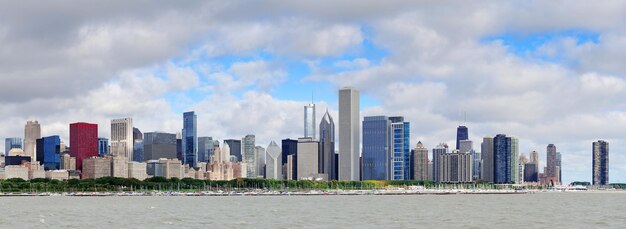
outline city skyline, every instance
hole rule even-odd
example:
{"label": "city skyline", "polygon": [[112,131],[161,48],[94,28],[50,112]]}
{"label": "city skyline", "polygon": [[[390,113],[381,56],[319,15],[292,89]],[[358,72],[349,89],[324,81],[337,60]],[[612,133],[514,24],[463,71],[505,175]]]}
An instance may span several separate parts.
{"label": "city skyline", "polygon": [[[186,3],[150,4],[130,2],[123,6],[106,2],[97,10],[83,5],[85,12],[67,12],[65,3],[50,5],[46,3],[25,7],[19,2],[6,4],[0,11],[4,18],[0,24],[0,59],[4,60],[0,67],[0,138],[24,138],[24,123],[36,119],[41,125],[41,136],[57,135],[69,145],[69,123],[82,122],[98,124],[98,137],[111,139],[110,120],[122,117],[132,117],[135,126],[145,132],[179,133],[183,127],[179,115],[192,109],[198,116],[197,136],[212,136],[219,140],[241,138],[252,133],[261,145],[287,138],[297,139],[302,133],[302,107],[310,103],[311,92],[315,92],[316,118],[322,117],[326,110],[338,122],[338,89],[349,85],[361,91],[360,121],[368,115],[403,116],[411,125],[410,142],[412,147],[420,140],[429,150],[444,142],[455,149],[455,129],[461,124],[469,128],[469,136],[477,150],[483,137],[505,134],[519,138],[519,153],[539,152],[541,171],[546,165],[546,145],[555,144],[562,156],[562,181],[592,180],[591,142],[601,139],[611,143],[610,182],[626,182],[626,137],[622,131],[626,127],[624,66],[621,62],[625,34],[618,18],[624,18],[626,5],[546,2],[531,2],[521,11],[516,3],[490,2],[491,7],[485,8],[483,3],[468,3],[462,9],[442,3],[357,4],[349,1],[333,4],[334,10],[322,3],[265,3],[267,12],[251,11],[260,5],[233,1],[223,3],[190,1]],[[535,20],[549,14],[552,20]],[[447,16],[465,18],[453,22]]]}

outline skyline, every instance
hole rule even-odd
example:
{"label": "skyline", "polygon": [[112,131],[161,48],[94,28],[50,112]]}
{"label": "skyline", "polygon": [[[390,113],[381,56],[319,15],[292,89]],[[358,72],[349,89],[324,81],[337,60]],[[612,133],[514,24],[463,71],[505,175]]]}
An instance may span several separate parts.
{"label": "skyline", "polygon": [[[411,125],[411,149],[419,140],[430,150],[442,142],[455,146],[455,128],[462,124],[469,127],[469,138],[479,145],[481,137],[502,134],[519,138],[520,153],[540,152],[540,168],[546,165],[546,145],[553,143],[563,155],[563,181],[591,180],[592,142],[600,139],[611,143],[611,183],[626,182],[625,134],[626,112],[623,57],[625,31],[620,23],[626,14],[626,3],[588,5],[584,2],[535,2],[521,8],[515,3],[489,3],[492,7],[484,9],[485,2],[468,3],[463,9],[443,3],[356,4],[348,1],[337,3],[287,3],[197,2],[157,2],[103,3],[96,8],[80,2],[71,3],[85,10],[67,10],[71,2],[57,4],[12,2],[0,9],[0,60],[0,117],[0,138],[23,137],[23,126],[27,120],[39,120],[43,136],[58,135],[68,143],[69,123],[82,122],[98,124],[99,137],[110,137],[110,119],[132,117],[136,127],[144,132],[161,131],[175,133],[181,130],[180,114],[191,109],[198,114],[198,136],[211,136],[221,139],[239,139],[251,133],[256,135],[258,144],[266,146],[272,140],[302,136],[302,107],[309,103],[311,91],[315,91],[316,117],[322,117],[327,108],[334,119],[338,120],[337,89],[352,85],[361,91],[361,116],[403,116]],[[536,20],[548,16],[553,20]]]}

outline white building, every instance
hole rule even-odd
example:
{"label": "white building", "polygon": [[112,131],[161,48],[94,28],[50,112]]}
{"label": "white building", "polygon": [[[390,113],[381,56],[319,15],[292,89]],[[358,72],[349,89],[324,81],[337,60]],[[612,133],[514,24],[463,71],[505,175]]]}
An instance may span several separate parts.
{"label": "white building", "polygon": [[339,90],[339,173],[338,175],[340,180],[360,180],[360,133],[361,129],[360,124],[360,94],[358,90],[353,88],[343,88]]}
{"label": "white building", "polygon": [[297,157],[296,162],[298,180],[313,180],[320,179],[327,180],[327,174],[319,174],[319,142],[314,140],[311,138],[299,138],[297,146]]}
{"label": "white building", "polygon": [[111,122],[111,128],[110,151],[113,156],[117,155],[124,156],[127,161],[133,158],[134,147],[133,132],[133,122],[132,118],[123,118],[121,119],[113,119]]}
{"label": "white building", "polygon": [[130,161],[132,162],[128,162],[128,177],[130,178],[134,178],[140,180],[145,180],[147,177],[147,164],[144,162],[138,162]]}
{"label": "white building", "polygon": [[[27,121],[27,123],[25,126],[24,149],[24,156],[28,156],[31,157],[31,161],[37,161],[36,154],[36,140],[40,138],[41,138],[41,129],[40,124],[36,121]],[[9,155],[13,156],[12,154]]]}
{"label": "white building", "polygon": [[315,139],[316,135],[316,112],[315,105],[316,104],[312,103],[305,106],[304,107],[304,137],[307,137]]}
{"label": "white building", "polygon": [[255,136],[253,135],[246,135],[242,140],[243,156],[242,154],[243,160],[243,161],[246,165],[246,173],[245,177],[250,178],[256,178],[258,174],[257,173],[257,159],[255,149]]}
{"label": "white building", "polygon": [[265,176],[267,179],[271,179],[280,180],[283,178],[282,171],[282,154],[281,149],[275,141],[271,141],[267,148],[266,153],[266,157]]}

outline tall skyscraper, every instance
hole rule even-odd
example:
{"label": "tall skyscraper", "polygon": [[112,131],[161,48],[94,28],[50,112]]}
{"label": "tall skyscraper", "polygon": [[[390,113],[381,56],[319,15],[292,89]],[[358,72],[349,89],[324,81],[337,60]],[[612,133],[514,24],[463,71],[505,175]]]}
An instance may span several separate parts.
{"label": "tall skyscraper", "polygon": [[[362,165],[363,175],[363,180],[390,180],[394,178],[394,155],[392,152],[391,139],[391,121],[385,116],[372,116],[368,117],[364,117],[363,126],[363,161]],[[401,167],[399,164],[398,168],[400,171]]]}
{"label": "tall skyscraper", "polygon": [[191,167],[197,167],[198,155],[197,156],[198,150],[197,152],[198,147],[197,134],[197,117],[194,111],[189,112],[185,112],[183,115],[182,143],[182,152],[183,164],[187,164]]}
{"label": "tall skyscraper", "polygon": [[388,117],[391,122],[391,131],[390,135],[391,139],[390,146],[392,147],[391,151],[393,155],[392,159],[393,163],[393,180],[409,180],[411,175],[410,166],[411,168],[410,159],[410,123],[404,121],[404,117],[400,116],[394,117]]}
{"label": "tall skyscraper", "polygon": [[562,172],[561,161],[562,163],[561,158],[562,160],[561,153],[559,152],[556,153],[556,158],[557,170],[558,180],[561,185],[562,181],[562,175],[561,170]]}
{"label": "tall skyscraper", "polygon": [[413,151],[414,157],[413,155],[414,160],[413,169],[414,173],[413,178],[415,180],[429,180],[428,173],[429,155],[428,157],[429,152],[427,148],[425,148],[421,142],[418,142],[415,149]]}
{"label": "tall skyscraper", "polygon": [[599,140],[592,143],[592,157],[593,163],[592,167],[593,171],[592,170],[593,185],[603,186],[609,184],[609,143],[603,140]]}
{"label": "tall skyscraper", "polygon": [[198,161],[201,162],[209,162],[212,155],[216,146],[219,147],[219,141],[215,140],[214,141],[212,137],[198,137]]}
{"label": "tall skyscraper", "polygon": [[472,181],[472,161],[470,153],[463,153],[458,150],[453,150],[452,153],[443,153],[438,155],[438,161],[439,165],[437,166],[439,170],[439,182],[450,183],[468,183]]}
{"label": "tall skyscraper", "polygon": [[80,122],[70,124],[70,156],[76,158],[76,170],[82,170],[82,164],[83,160],[88,158],[98,156],[98,128],[97,124],[84,123]]}
{"label": "tall skyscraper", "polygon": [[467,153],[473,150],[473,141],[471,140],[465,139],[467,140],[460,140],[459,143],[459,151],[463,153]]}
{"label": "tall skyscraper", "polygon": [[339,180],[360,180],[360,94],[358,90],[353,88],[343,88],[339,90],[339,172]]}
{"label": "tall skyscraper", "polygon": [[243,162],[245,163],[246,167],[246,175],[244,175],[248,178],[255,178],[258,176],[257,171],[257,160],[255,150],[255,136],[250,134],[251,135],[247,135],[242,139],[243,149]]}
{"label": "tall skyscraper", "polygon": [[478,152],[473,149],[469,151],[470,156],[471,154],[472,162],[472,170],[473,180],[479,180],[483,179],[482,176],[482,159],[481,152]]}
{"label": "tall skyscraper", "polygon": [[15,148],[18,149],[23,149],[23,143],[22,138],[6,138],[5,141],[5,156],[10,156],[9,154],[10,150]]}
{"label": "tall skyscraper", "polygon": [[335,144],[335,125],[333,120],[328,111],[326,111],[320,123],[319,132],[320,147],[319,160],[319,173],[327,174],[329,180],[337,180],[336,161]]}
{"label": "tall skyscraper", "polygon": [[137,162],[144,162],[144,150],[143,133],[137,128],[133,128],[133,157],[128,159]]}
{"label": "tall skyscraper", "polygon": [[60,137],[55,135],[56,136],[50,136],[41,138],[36,141],[37,145],[36,149],[37,153],[37,157],[40,165],[43,165],[45,170],[56,170],[60,169],[60,144],[61,142]]}
{"label": "tall skyscraper", "polygon": [[443,173],[442,175],[441,172],[442,168],[440,168],[441,162],[440,164],[441,155],[449,153],[448,152],[448,145],[445,143],[440,143],[437,147],[433,148],[433,158],[432,162],[433,164],[432,169],[433,179],[438,182],[442,181],[443,177]]}
{"label": "tall skyscraper", "polygon": [[316,138],[316,112],[315,105],[316,104],[312,103],[305,106],[304,107],[304,137]]}
{"label": "tall skyscraper", "polygon": [[517,138],[513,137],[507,137],[507,142],[509,149],[508,148],[509,163],[507,169],[509,172],[509,177],[510,181],[509,182],[514,184],[518,184],[520,183],[519,172],[519,141]]}
{"label": "tall skyscraper", "polygon": [[283,178],[282,173],[282,163],[281,150],[279,146],[273,141],[271,141],[267,148],[266,166],[265,169],[265,178],[270,179],[280,180]]}
{"label": "tall skyscraper", "polygon": [[265,169],[267,157],[265,148],[264,148],[261,146],[256,146],[255,148],[256,162],[256,167],[257,177],[260,178],[265,178]]}
{"label": "tall skyscraper", "polygon": [[24,149],[23,150],[25,155],[31,157],[31,161],[37,161],[35,150],[36,146],[36,140],[40,138],[41,138],[41,127],[38,121],[27,121],[26,125],[25,126],[24,145]]}
{"label": "tall skyscraper", "polygon": [[101,157],[105,157],[103,156],[109,155],[109,140],[106,138],[98,138],[98,155]]}
{"label": "tall skyscraper", "polygon": [[463,140],[467,140],[469,139],[468,128],[465,126],[459,126],[457,129],[456,145],[456,149],[460,149],[460,141]]}
{"label": "tall skyscraper", "polygon": [[133,122],[132,118],[122,118],[111,120],[111,134],[110,145],[111,155],[116,156],[121,156],[126,158],[126,160],[132,160],[133,158],[134,149],[133,142],[134,144],[133,135]]}
{"label": "tall skyscraper", "polygon": [[[298,140],[290,139],[283,139],[281,142],[282,150],[281,157],[282,157],[281,161],[283,168],[283,173],[282,173],[285,178],[289,177],[296,178],[297,176],[297,164],[294,163],[297,161],[297,154],[298,150],[297,146],[298,144]],[[287,165],[289,161],[289,157],[290,155],[293,161],[292,165],[293,169],[288,169]]]}
{"label": "tall skyscraper", "polygon": [[547,147],[547,155],[546,153],[547,161],[546,168],[547,170],[545,171],[546,175],[546,179],[548,183],[553,183],[551,184],[555,185],[559,184],[557,172],[556,148],[554,144],[549,144]]}
{"label": "tall skyscraper", "polygon": [[328,180],[325,174],[319,174],[318,169],[319,168],[318,163],[319,142],[316,141],[312,138],[299,138],[297,148],[298,146],[298,154],[296,163],[297,165],[297,180],[315,180],[320,178],[324,180]]}
{"label": "tall skyscraper", "polygon": [[230,154],[237,157],[237,161],[243,161],[242,153],[241,140],[235,139],[228,139],[224,140],[224,143],[229,145],[230,149]]}
{"label": "tall skyscraper", "polygon": [[482,167],[482,179],[487,182],[492,183],[494,183],[494,148],[494,139],[491,137],[484,137],[481,146],[481,154],[483,162]]}
{"label": "tall skyscraper", "polygon": [[159,132],[149,132],[144,134],[144,160],[158,160],[162,158],[169,159],[177,159],[177,141],[176,134]]}
{"label": "tall skyscraper", "polygon": [[494,139],[494,183],[507,183],[511,184],[519,182],[518,175],[518,156],[519,146],[518,139],[513,137],[508,137],[503,134],[498,134]]}

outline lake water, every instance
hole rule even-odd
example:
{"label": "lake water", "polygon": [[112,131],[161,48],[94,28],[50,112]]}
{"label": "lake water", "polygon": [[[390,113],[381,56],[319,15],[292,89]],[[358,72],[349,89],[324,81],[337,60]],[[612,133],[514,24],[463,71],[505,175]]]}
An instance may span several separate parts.
{"label": "lake water", "polygon": [[626,193],[539,193],[537,194],[514,195],[378,196],[334,196],[216,197],[12,197],[0,198],[0,228],[170,228],[548,228],[626,228]]}

